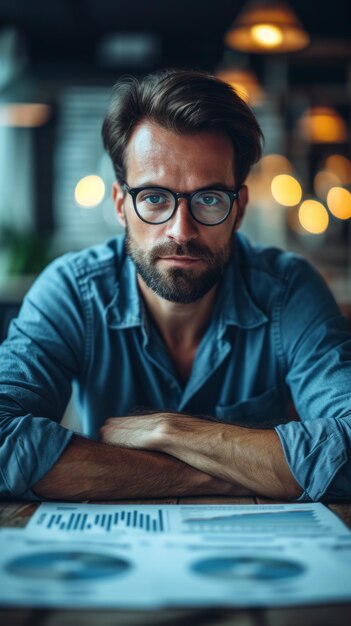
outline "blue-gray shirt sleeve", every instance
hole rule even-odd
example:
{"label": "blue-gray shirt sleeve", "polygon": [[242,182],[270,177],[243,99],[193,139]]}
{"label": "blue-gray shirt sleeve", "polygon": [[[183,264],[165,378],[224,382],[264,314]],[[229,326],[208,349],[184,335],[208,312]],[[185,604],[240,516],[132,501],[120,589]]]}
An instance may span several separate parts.
{"label": "blue-gray shirt sleeve", "polygon": [[322,498],[350,498],[351,484],[351,335],[347,327],[347,320],[341,314],[329,290],[320,276],[308,263],[302,260],[296,260],[285,283],[278,311],[280,341],[286,376],[286,381],[290,388],[294,403],[301,421],[293,421],[276,427],[288,464],[295,478],[304,490],[300,500],[318,500]]}
{"label": "blue-gray shirt sleeve", "polygon": [[37,499],[30,488],[47,473],[63,452],[73,433],[59,424],[71,394],[71,383],[84,366],[85,342],[85,320],[81,294],[71,264],[65,260],[60,259],[49,266],[37,280],[25,298],[18,317],[11,323],[8,337],[0,347],[0,491],[2,496],[29,499]]}

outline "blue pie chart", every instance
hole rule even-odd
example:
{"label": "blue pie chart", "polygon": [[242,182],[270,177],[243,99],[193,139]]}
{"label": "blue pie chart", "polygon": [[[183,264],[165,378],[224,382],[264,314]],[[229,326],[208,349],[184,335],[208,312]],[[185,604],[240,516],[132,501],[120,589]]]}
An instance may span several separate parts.
{"label": "blue pie chart", "polygon": [[132,566],[130,562],[126,559],[102,553],[74,550],[36,552],[26,555],[16,557],[8,561],[5,566],[5,571],[9,574],[18,577],[28,579],[42,579],[43,581],[81,581],[91,579],[100,579],[114,577],[118,577],[126,573]]}
{"label": "blue pie chart", "polygon": [[298,562],[292,560],[276,558],[245,556],[237,557],[217,557],[202,559],[193,563],[191,567],[192,571],[198,574],[215,578],[231,580],[243,580],[257,582],[263,582],[286,579],[290,579],[301,576],[305,571],[305,566]]}

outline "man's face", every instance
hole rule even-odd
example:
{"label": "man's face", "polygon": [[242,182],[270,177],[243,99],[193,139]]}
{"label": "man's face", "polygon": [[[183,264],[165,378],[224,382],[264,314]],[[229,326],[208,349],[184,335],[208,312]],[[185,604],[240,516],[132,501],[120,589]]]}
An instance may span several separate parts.
{"label": "man's face", "polygon": [[[187,199],[179,199],[176,212],[169,221],[159,225],[143,223],[134,210],[132,196],[125,194],[117,182],[113,187],[113,194],[119,219],[126,229],[127,250],[135,262],[140,279],[159,296],[172,302],[189,303],[198,300],[217,284],[230,258],[233,236],[242,219],[247,199],[247,189],[243,187],[230,215],[226,221],[215,226],[206,226],[194,221],[188,209]],[[165,187],[175,192],[191,193],[199,189],[209,187],[235,189],[233,146],[225,133],[204,131],[188,134],[177,134],[149,122],[144,122],[137,127],[132,135],[127,148],[127,183],[130,188],[149,186]]]}

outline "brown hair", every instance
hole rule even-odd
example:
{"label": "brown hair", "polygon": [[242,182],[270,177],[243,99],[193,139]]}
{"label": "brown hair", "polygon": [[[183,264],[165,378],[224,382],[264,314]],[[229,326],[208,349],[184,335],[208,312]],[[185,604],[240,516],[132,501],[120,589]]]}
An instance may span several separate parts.
{"label": "brown hair", "polygon": [[187,70],[170,69],[153,72],[140,80],[132,76],[122,77],[114,87],[111,102],[103,123],[102,132],[104,146],[111,158],[118,182],[124,181],[126,176],[125,153],[132,132],[142,120],[150,121],[176,133],[189,133],[204,130],[221,130],[227,133],[231,140],[235,151],[235,175],[237,187],[243,184],[252,165],[260,159],[261,151],[262,131],[252,111],[248,106],[228,84],[207,73]]}

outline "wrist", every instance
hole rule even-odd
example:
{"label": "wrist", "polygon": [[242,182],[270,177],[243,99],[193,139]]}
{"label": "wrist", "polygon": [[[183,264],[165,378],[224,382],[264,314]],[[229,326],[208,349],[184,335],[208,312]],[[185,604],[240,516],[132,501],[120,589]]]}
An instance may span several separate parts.
{"label": "wrist", "polygon": [[171,439],[171,431],[172,431],[170,419],[167,414],[160,414],[157,419],[157,421],[154,425],[152,431],[150,432],[148,444],[146,448],[150,450],[157,451],[167,453],[168,451]]}

